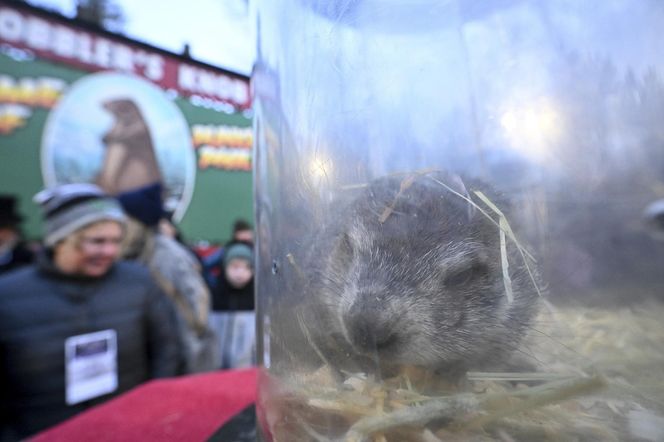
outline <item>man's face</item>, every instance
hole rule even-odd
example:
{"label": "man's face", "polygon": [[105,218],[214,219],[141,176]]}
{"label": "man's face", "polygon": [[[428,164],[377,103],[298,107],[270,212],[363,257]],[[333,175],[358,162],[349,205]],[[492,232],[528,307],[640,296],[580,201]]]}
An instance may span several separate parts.
{"label": "man's face", "polygon": [[123,238],[123,229],[120,223],[113,221],[103,221],[91,225],[76,232],[60,243],[56,245],[54,259],[56,265],[63,273],[94,277],[99,277],[105,274],[110,268],[119,256],[121,243]]}
{"label": "man's face", "polygon": [[235,232],[234,236],[234,240],[247,242],[249,243],[253,243],[253,231],[251,230],[239,230]]}
{"label": "man's face", "polygon": [[0,249],[6,246],[7,247],[13,246],[17,239],[18,239],[18,235],[15,229],[11,227],[0,227]]}

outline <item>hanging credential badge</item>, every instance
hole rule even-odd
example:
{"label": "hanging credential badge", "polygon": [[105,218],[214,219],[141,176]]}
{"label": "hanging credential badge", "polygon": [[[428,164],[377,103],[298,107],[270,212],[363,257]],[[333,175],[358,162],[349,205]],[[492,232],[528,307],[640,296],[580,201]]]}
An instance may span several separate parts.
{"label": "hanging credential badge", "polygon": [[118,386],[117,353],[117,336],[115,330],[105,330],[97,332],[69,337],[65,342],[66,386],[66,404],[73,405],[115,391]]}

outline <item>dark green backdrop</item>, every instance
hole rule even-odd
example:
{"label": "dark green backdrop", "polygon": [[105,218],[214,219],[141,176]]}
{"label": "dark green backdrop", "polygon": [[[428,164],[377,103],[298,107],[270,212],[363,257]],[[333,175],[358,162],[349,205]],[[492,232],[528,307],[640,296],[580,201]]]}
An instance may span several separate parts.
{"label": "dark green backdrop", "polygon": [[[219,242],[228,239],[233,221],[239,217],[252,221],[252,177],[250,172],[207,168],[197,170],[194,190],[190,204],[179,225],[186,239],[190,241],[201,241]],[[39,238],[41,226],[39,212],[31,200],[32,196],[43,187],[40,158],[42,132],[50,110],[31,105],[32,115],[24,121],[24,125],[8,133],[0,132],[0,193],[16,194],[19,198],[19,209],[26,219],[22,227],[28,238]],[[42,60],[18,60],[0,53],[0,75],[9,77],[17,81],[23,77],[38,78],[43,76],[61,79],[69,84],[90,73]],[[186,98],[178,98],[174,101],[191,127],[195,124],[207,124],[242,127],[251,127],[251,120],[241,113],[229,114],[192,105]],[[7,115],[7,106],[12,104],[13,99],[6,89],[0,88],[0,119]]]}

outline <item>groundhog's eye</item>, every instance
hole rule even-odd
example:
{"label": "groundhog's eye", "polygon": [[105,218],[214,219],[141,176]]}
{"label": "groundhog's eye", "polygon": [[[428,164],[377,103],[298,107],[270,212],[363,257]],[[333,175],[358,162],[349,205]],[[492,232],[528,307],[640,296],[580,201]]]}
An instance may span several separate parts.
{"label": "groundhog's eye", "polygon": [[453,271],[445,277],[444,281],[445,287],[460,287],[464,285],[470,284],[485,277],[488,272],[488,267],[483,263],[479,263],[475,262],[463,268]]}

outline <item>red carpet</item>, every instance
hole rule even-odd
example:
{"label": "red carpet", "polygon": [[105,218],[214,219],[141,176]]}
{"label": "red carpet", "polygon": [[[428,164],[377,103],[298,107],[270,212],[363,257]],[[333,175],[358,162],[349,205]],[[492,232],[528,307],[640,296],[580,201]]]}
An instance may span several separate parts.
{"label": "red carpet", "polygon": [[256,369],[221,371],[170,379],[152,381],[106,403],[83,413],[38,435],[30,440],[39,442],[62,441],[70,442],[83,441],[113,441],[122,442],[138,440],[147,442],[154,441],[204,441],[214,433],[221,425],[254,401],[256,397]]}

